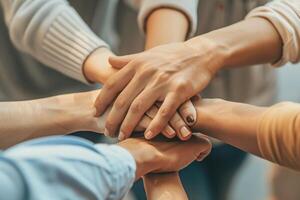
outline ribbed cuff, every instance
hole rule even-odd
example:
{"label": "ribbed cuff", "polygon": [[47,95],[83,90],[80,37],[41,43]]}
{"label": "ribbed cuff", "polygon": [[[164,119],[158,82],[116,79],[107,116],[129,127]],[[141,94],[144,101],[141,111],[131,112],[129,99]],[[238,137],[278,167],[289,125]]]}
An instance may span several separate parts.
{"label": "ribbed cuff", "polygon": [[192,36],[196,33],[197,29],[197,14],[198,0],[186,0],[144,0],[142,3],[138,17],[138,24],[140,29],[144,34],[145,30],[145,27],[147,19],[151,13],[155,10],[159,8],[172,8],[178,10],[182,12],[186,15],[189,20],[189,28],[188,37]]}
{"label": "ribbed cuff", "polygon": [[113,180],[113,186],[110,188],[114,188],[114,191],[111,192],[110,197],[112,197],[108,199],[122,199],[132,186],[134,182],[135,178],[136,167],[136,163],[132,155],[125,149],[117,145],[108,145],[98,144],[94,147],[99,150],[100,154],[105,154],[104,158],[106,158],[106,162],[109,164],[110,168],[111,175]]}
{"label": "ribbed cuff", "polygon": [[47,64],[58,70],[66,75],[85,83],[88,83],[83,73],[82,67],[84,62],[91,52],[100,47],[109,47],[106,43],[98,38],[90,29],[80,17],[75,10],[69,8],[61,10],[52,22],[51,26],[48,29],[43,39],[42,48],[42,55],[48,62]]}
{"label": "ribbed cuff", "polygon": [[286,1],[278,2],[271,2],[265,6],[259,7],[250,12],[245,18],[259,17],[264,18],[271,22],[274,27],[280,35],[283,43],[283,50],[282,57],[277,62],[272,64],[272,66],[277,67],[282,66],[288,62],[297,63],[300,59],[300,30],[299,26],[300,20],[298,15],[295,6],[290,2]]}

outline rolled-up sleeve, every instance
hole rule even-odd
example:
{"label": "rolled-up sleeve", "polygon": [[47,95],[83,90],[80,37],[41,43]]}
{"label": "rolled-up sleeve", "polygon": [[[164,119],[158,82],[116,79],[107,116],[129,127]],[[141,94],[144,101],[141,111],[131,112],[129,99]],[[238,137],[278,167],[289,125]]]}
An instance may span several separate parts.
{"label": "rolled-up sleeve", "polygon": [[39,139],[16,146],[6,151],[0,155],[0,193],[2,197],[3,193],[9,199],[93,199],[114,200],[121,199],[126,194],[134,182],[136,165],[134,160],[130,153],[124,149],[116,145],[95,145],[82,139],[70,137],[51,137],[49,138]]}
{"label": "rolled-up sleeve", "polygon": [[139,28],[144,32],[145,30],[145,26],[148,16],[156,9],[165,7],[166,8],[172,8],[180,11],[186,15],[189,21],[189,31],[188,35],[189,37],[193,36],[196,32],[197,26],[197,14],[198,0],[146,0],[141,0],[140,4],[140,8],[139,12],[138,19]]}
{"label": "rolled-up sleeve", "polygon": [[264,6],[256,8],[248,14],[246,18],[257,17],[261,17],[266,19],[271,22],[277,31],[280,35],[283,43],[283,48],[282,55],[281,59],[277,62],[272,65],[278,67],[283,65],[289,62],[296,63],[300,61],[300,0],[277,0],[279,1],[274,1]]}

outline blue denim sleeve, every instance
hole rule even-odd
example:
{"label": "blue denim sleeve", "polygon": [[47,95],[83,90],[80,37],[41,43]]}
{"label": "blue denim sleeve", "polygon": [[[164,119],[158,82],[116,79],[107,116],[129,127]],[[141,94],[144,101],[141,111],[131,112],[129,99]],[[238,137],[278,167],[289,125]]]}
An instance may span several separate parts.
{"label": "blue denim sleeve", "polygon": [[11,148],[1,153],[0,158],[0,199],[9,199],[13,200],[30,199],[84,199],[117,200],[121,199],[131,187],[135,178],[136,164],[131,154],[124,149],[116,145],[93,144],[85,140],[74,137],[62,137],[49,137],[26,142]]}

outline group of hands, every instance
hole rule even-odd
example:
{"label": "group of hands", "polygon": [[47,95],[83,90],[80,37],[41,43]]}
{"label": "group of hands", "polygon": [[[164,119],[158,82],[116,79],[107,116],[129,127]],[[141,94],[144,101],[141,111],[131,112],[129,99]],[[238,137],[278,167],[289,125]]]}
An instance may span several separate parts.
{"label": "group of hands", "polygon": [[[113,56],[109,57],[109,63],[117,72],[107,80],[101,90],[88,93],[93,101],[93,112],[96,122],[91,130],[98,132],[104,132],[105,136],[118,137],[120,142],[118,144],[128,150],[134,157],[138,166],[137,171],[137,178],[151,172],[171,172],[178,171],[193,161],[203,159],[211,152],[211,144],[209,140],[206,136],[199,134],[193,134],[191,129],[197,120],[197,114],[195,106],[201,99],[197,94],[207,86],[217,70],[218,62],[216,58],[214,62],[204,54],[194,47],[190,46],[188,42],[176,43],[159,46],[141,53],[124,56]],[[142,131],[145,137],[135,137],[134,131]],[[204,48],[211,49],[210,44],[204,44]],[[162,136],[158,136],[161,132]]]}

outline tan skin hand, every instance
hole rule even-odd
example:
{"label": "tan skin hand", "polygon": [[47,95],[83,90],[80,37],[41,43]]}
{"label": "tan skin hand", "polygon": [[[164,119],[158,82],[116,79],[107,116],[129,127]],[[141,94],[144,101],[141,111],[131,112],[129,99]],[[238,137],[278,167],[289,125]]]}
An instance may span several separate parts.
{"label": "tan skin hand", "polygon": [[[151,49],[143,53],[134,55],[110,58],[110,62],[113,67],[121,69],[104,86],[95,103],[97,110],[97,116],[101,115],[111,103],[114,98],[116,100],[112,108],[117,111],[112,116],[122,116],[123,120],[120,129],[128,138],[143,114],[157,101],[162,102],[161,106],[157,114],[147,129],[145,136],[147,139],[151,139],[161,132],[180,105],[204,89],[213,77],[217,67],[223,62],[217,59],[216,52],[212,50],[210,54],[200,53],[195,49],[183,43],[176,43],[165,45]],[[203,42],[203,49],[206,49],[206,53],[210,51],[212,44]]]}
{"label": "tan skin hand", "polygon": [[[91,82],[95,82],[106,83],[107,80],[115,74],[117,73],[118,69],[112,68],[108,61],[109,56],[114,54],[109,50],[105,48],[100,48],[93,52],[88,58],[84,64],[84,73],[87,79]],[[182,140],[186,140],[190,138],[191,132],[186,124],[192,125],[195,121],[196,113],[195,109],[190,101],[185,102],[175,114],[170,121],[166,126],[162,132],[162,134],[169,138],[172,138],[176,136],[176,133]],[[105,130],[105,135],[112,137],[116,137],[119,132],[115,129],[110,127],[117,127],[113,125],[122,119],[114,116],[117,114],[107,116],[107,124],[113,124],[107,126]],[[154,118],[156,113],[157,113],[158,107],[157,105],[153,105],[146,113],[145,117],[146,116],[152,119]],[[183,127],[187,130],[184,134],[179,134]],[[124,139],[123,134],[119,134],[119,139],[122,140]],[[114,110],[111,112],[114,113]]]}
{"label": "tan skin hand", "polygon": [[[161,8],[154,10],[150,13],[147,19],[145,28],[146,34],[145,49],[152,48],[159,45],[164,44],[181,41],[184,41],[187,35],[189,27],[189,23],[188,19],[182,12],[175,9],[169,8]],[[167,126],[162,132],[165,136],[171,138],[177,135],[181,140],[185,140],[189,139],[191,135],[191,131],[189,128],[189,126],[193,125],[196,120],[196,112],[194,107],[190,100],[185,101],[187,102],[183,102],[178,110],[178,112],[174,112],[172,117],[169,121]],[[112,110],[108,116],[106,127],[106,135],[119,135],[119,140],[125,139],[129,136],[128,131],[124,131],[124,127],[120,127],[123,120],[127,120],[124,114],[119,114],[120,107],[124,104],[123,100],[119,98],[114,103]],[[144,113],[153,119],[157,113],[160,103],[157,102],[149,109]],[[127,112],[126,107],[122,112]],[[170,18],[172,20],[170,23]],[[131,127],[132,129],[135,127]]]}
{"label": "tan skin hand", "polygon": [[161,137],[153,139],[155,140],[148,141],[143,138],[130,138],[123,141],[119,143],[119,145],[129,151],[133,156],[137,164],[136,179],[137,179],[151,172],[153,173],[170,172],[176,172],[183,168],[189,164],[196,159],[201,160],[205,158],[209,154],[211,150],[211,143],[206,137],[202,136],[198,136],[194,135],[196,136],[192,136],[190,140],[183,142],[178,139],[168,139]]}

